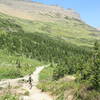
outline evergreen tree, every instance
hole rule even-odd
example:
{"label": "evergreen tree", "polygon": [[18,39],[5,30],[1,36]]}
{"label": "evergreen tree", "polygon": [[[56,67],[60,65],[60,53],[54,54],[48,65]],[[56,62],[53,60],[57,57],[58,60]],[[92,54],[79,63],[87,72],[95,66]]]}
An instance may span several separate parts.
{"label": "evergreen tree", "polygon": [[97,40],[94,44],[94,49],[92,55],[92,57],[87,59],[88,60],[84,62],[83,60],[84,63],[80,62],[77,66],[78,67],[77,70],[78,76],[78,80],[81,82],[87,82],[90,87],[97,90],[98,89],[100,89],[100,59],[99,44]]}
{"label": "evergreen tree", "polygon": [[93,88],[98,89],[100,89],[100,58],[99,45],[98,41],[96,41],[94,45],[93,59],[93,66],[91,68],[91,74],[90,81],[93,87]]}

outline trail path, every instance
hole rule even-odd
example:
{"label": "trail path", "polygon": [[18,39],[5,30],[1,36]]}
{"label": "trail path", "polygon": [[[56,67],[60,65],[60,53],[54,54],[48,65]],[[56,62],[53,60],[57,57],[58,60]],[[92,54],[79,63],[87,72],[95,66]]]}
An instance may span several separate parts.
{"label": "trail path", "polygon": [[[32,85],[33,83],[33,85],[32,89],[29,89],[29,84],[27,83],[20,84],[22,85],[18,92],[20,91],[20,93],[22,89],[26,91],[29,91],[29,96],[20,96],[20,100],[53,100],[53,99],[49,94],[42,92],[40,92],[42,91],[35,86],[38,84],[39,80],[39,73],[46,67],[48,66],[40,66],[39,68],[38,66],[31,76],[33,80]],[[14,79],[10,79],[3,81],[0,82],[0,87],[4,87],[4,88],[8,86],[10,84],[12,86],[16,86],[17,85],[18,86],[19,85],[18,81],[23,80],[21,79],[28,80],[28,76],[24,76],[26,77]]]}

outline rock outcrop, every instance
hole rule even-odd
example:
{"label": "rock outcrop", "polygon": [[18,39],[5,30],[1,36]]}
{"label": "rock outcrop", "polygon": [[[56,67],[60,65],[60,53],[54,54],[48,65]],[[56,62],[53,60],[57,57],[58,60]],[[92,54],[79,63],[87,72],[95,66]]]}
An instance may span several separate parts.
{"label": "rock outcrop", "polygon": [[69,9],[65,10],[65,9],[55,5],[46,5],[41,3],[35,2],[30,1],[32,0],[0,0],[0,12],[8,14],[12,16],[14,16],[22,18],[35,20],[48,21],[48,20],[51,21],[62,20],[67,16],[73,18],[80,19],[80,15],[75,11],[73,9]]}

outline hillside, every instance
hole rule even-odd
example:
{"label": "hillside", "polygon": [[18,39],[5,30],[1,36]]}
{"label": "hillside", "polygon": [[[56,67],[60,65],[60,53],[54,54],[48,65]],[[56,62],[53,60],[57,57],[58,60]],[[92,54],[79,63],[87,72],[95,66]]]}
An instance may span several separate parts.
{"label": "hillside", "polygon": [[[36,92],[40,94],[44,92],[48,92],[53,96],[57,98],[54,100],[99,100],[100,98],[100,49],[99,45],[100,39],[100,31],[81,20],[80,15],[75,12],[74,10],[70,9],[66,10],[60,7],[56,6],[50,6],[35,2],[31,2],[30,0],[0,0],[0,82],[5,84],[0,84],[0,100],[19,100],[18,98],[21,96],[26,97],[31,95],[34,99],[33,93],[35,93],[34,88],[31,90],[29,90],[27,80],[24,80],[24,75],[35,74],[36,82],[40,80],[39,84],[37,84],[33,81],[34,84],[36,84],[35,86]],[[15,82],[14,86],[9,82],[7,87],[1,87],[6,84],[2,80],[11,78],[10,79],[13,84],[13,80],[17,80],[14,78],[21,78],[22,80]],[[37,66],[41,65],[50,65],[47,67],[39,67],[40,69],[45,68],[42,70],[38,70]],[[37,68],[36,72],[32,72]],[[37,74],[37,70],[40,71]],[[40,72],[40,78],[38,77]],[[29,91],[25,91],[26,88]],[[41,89],[36,89],[37,87]],[[21,89],[20,84],[22,87]]]}
{"label": "hillside", "polygon": [[53,37],[57,37],[66,41],[67,42],[68,42],[79,45],[84,46],[92,46],[94,42],[96,39],[100,39],[100,32],[94,28],[92,27],[91,27],[83,22],[79,20],[67,17],[66,18],[64,21],[56,22],[47,22],[35,21],[31,21],[23,19],[21,19],[9,16],[1,13],[0,15],[1,21],[2,19],[6,20],[5,19],[9,21],[11,20],[13,22],[21,27],[22,27],[25,32],[32,32],[30,33],[38,32],[42,33],[47,34]]}
{"label": "hillside", "polygon": [[31,2],[31,0],[0,0],[0,12],[8,14],[14,16],[22,18],[34,20],[47,21],[56,21],[63,20],[65,16],[70,16],[68,17],[80,19],[80,15],[78,13],[71,9],[66,10],[58,6],[53,6],[52,4],[52,6],[41,4],[43,3]]}
{"label": "hillside", "polygon": [[[10,19],[12,19],[23,28],[24,31],[31,32],[31,33],[36,32],[40,32],[48,34],[54,37],[55,36],[65,40],[65,41],[70,42],[74,44],[86,46],[92,46],[94,42],[96,39],[100,40],[100,31],[99,31],[95,28],[92,27],[81,20],[80,16],[77,12],[72,9],[68,9],[66,10],[58,6],[53,6],[45,5],[40,3],[34,2],[29,1],[31,0],[0,0],[0,12],[5,13],[3,14],[8,14]],[[19,18],[15,18],[15,17],[19,17]],[[20,17],[22,19],[19,19]],[[14,16],[12,17],[9,16]]]}

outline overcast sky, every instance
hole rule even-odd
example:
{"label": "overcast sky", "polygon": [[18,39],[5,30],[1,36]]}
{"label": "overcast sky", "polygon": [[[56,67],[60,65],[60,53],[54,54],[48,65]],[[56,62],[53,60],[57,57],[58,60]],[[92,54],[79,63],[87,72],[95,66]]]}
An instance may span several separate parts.
{"label": "overcast sky", "polygon": [[40,2],[45,4],[52,5],[58,5],[66,9],[67,8],[71,8],[75,9],[78,13],[80,13],[82,19],[87,23],[95,27],[100,27],[100,0],[32,0],[35,1]]}

